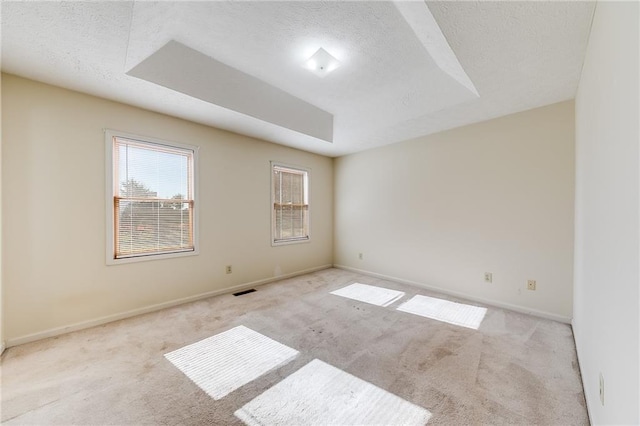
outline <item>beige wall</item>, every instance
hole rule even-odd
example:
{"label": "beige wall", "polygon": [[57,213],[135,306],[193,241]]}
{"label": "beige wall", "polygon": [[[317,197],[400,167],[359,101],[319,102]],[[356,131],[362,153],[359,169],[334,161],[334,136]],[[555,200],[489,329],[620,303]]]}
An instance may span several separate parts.
{"label": "beige wall", "polygon": [[[5,349],[4,318],[4,313],[3,306],[4,302],[2,278],[3,273],[2,272],[2,222],[2,138],[2,120],[0,119],[0,356]],[[2,95],[2,74],[0,74],[0,118],[2,115],[2,101],[1,103]]]}
{"label": "beige wall", "polygon": [[[472,298],[569,321],[572,313],[573,195],[574,187],[574,103],[569,101],[425,137],[340,158],[335,161],[335,264],[416,283]],[[537,291],[527,291],[527,279],[537,279]],[[493,282],[488,284],[483,281],[484,272],[493,272]],[[363,253],[363,260],[358,260],[358,253]]]}
{"label": "beige wall", "polygon": [[[640,305],[639,192],[640,118],[639,97],[640,5],[636,2],[598,2],[596,9],[576,102],[576,224],[574,310],[573,325],[587,403],[593,424],[640,424]],[[599,374],[604,378],[604,406],[600,401]]]}
{"label": "beige wall", "polygon": [[[118,314],[251,282],[332,264],[333,166],[331,159],[200,125],[9,75],[2,75],[2,110],[3,254],[5,306],[5,337],[11,345],[41,335],[47,331]],[[103,127],[199,146],[200,255],[196,256],[111,266],[105,266],[105,147]],[[276,247],[270,246],[270,159],[311,168],[310,192],[312,242]],[[225,275],[226,264],[233,264],[233,274]]]}

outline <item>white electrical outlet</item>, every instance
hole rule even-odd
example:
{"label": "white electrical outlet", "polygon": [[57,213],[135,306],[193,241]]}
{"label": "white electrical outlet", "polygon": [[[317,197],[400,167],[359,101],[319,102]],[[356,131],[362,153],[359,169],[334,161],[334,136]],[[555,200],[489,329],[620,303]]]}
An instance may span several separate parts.
{"label": "white electrical outlet", "polygon": [[599,394],[601,403],[604,407],[605,402],[604,401],[604,379],[602,373],[600,373],[599,376]]}
{"label": "white electrical outlet", "polygon": [[536,280],[528,280],[527,285],[527,289],[530,290],[535,291],[536,289]]}
{"label": "white electrical outlet", "polygon": [[232,272],[232,265],[227,265],[225,269],[226,273],[227,274],[231,274]]}
{"label": "white electrical outlet", "polygon": [[492,273],[489,272],[485,272],[484,275],[484,281],[488,283],[491,283],[492,281]]}

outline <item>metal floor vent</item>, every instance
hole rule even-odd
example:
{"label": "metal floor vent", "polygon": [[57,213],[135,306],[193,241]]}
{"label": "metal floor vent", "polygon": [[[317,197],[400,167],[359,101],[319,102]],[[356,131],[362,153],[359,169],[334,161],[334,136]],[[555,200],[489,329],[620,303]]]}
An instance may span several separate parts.
{"label": "metal floor vent", "polygon": [[235,293],[232,294],[235,296],[239,296],[250,293],[257,291],[254,289],[249,289],[247,290]]}

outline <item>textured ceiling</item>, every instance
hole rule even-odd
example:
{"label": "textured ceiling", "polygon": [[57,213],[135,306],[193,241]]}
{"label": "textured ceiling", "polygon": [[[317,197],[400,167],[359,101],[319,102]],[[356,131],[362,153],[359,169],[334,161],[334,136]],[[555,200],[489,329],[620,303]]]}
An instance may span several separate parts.
{"label": "textured ceiling", "polygon": [[230,109],[269,123],[327,141],[331,142],[333,138],[333,115],[276,87],[227,65],[189,47],[175,41],[171,41],[130,70],[128,74],[225,108]]}
{"label": "textured ceiling", "polygon": [[[338,156],[572,98],[578,85],[594,4],[590,2],[332,2],[318,1],[296,2],[2,2],[2,71],[7,72],[326,155]],[[155,59],[170,63],[189,51],[198,58],[190,70],[197,78],[179,80],[179,73],[160,75],[148,66],[141,74],[141,63]],[[321,46],[342,62],[337,70],[321,79],[302,67],[302,63]],[[225,70],[237,89],[224,93],[211,89],[203,69]],[[169,42],[187,49],[181,52],[159,52]],[[272,93],[291,102],[292,108],[263,94]],[[326,134],[332,123],[333,136]]]}

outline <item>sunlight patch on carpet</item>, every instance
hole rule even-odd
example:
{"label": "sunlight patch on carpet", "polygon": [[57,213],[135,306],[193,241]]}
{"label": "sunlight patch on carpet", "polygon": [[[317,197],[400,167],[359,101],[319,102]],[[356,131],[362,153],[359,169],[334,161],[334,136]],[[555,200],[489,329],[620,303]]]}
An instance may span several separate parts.
{"label": "sunlight patch on carpet", "polygon": [[235,416],[249,426],[268,425],[403,425],[425,425],[431,416],[429,411],[341,370],[319,360],[315,359],[251,401],[235,412]]}
{"label": "sunlight patch on carpet", "polygon": [[463,304],[426,296],[417,295],[397,308],[397,310],[456,325],[477,330],[482,322],[487,311],[486,308]]}
{"label": "sunlight patch on carpet", "polygon": [[232,329],[168,353],[163,356],[168,360],[211,397],[217,400],[266,373],[292,360],[298,355],[297,351],[250,329],[243,326],[239,326]]}
{"label": "sunlight patch on carpet", "polygon": [[334,291],[330,293],[332,294],[344,297],[379,306],[388,306],[403,297],[405,293],[400,291],[358,283],[355,283]]}

